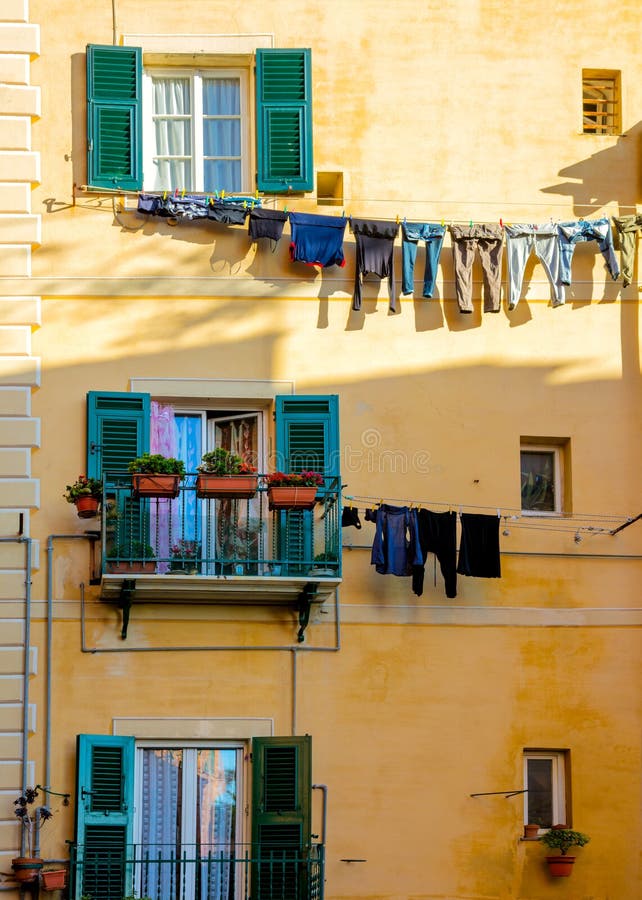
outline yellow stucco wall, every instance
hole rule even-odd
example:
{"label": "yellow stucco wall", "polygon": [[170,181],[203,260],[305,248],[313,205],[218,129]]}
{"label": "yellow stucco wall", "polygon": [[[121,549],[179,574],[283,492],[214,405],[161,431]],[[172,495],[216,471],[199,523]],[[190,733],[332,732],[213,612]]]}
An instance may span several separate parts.
{"label": "yellow stucco wall", "polygon": [[[288,262],[287,232],[275,250],[250,244],[245,229],[139,218],[134,195],[86,192],[85,44],[109,42],[136,34],[263,34],[278,47],[312,47],[315,172],[344,172],[345,211],[355,216],[422,221],[538,222],[635,213],[640,197],[642,112],[638,3],[610,6],[470,0],[451,3],[368,0],[301,2],[122,0],[84,4],[30,0],[29,21],[40,28],[40,56],[31,60],[31,82],[40,88],[41,114],[32,125],[33,150],[42,160],[29,211],[42,218],[12,243],[39,241],[28,267],[8,265],[1,275],[3,296],[42,299],[32,335],[7,331],[1,383],[33,386],[31,404],[17,430],[0,421],[8,467],[39,442],[2,501],[6,510],[33,507],[28,532],[40,546],[41,566],[32,573],[33,635],[40,662],[29,683],[36,716],[28,748],[38,781],[44,777],[46,537],[82,533],[87,526],[61,498],[65,484],[86,467],[85,395],[88,390],[129,391],[132,379],[249,379],[295,383],[298,393],[340,394],[343,479],[347,494],[502,511],[502,580],[459,578],[458,598],[448,601],[430,560],[423,597],[413,595],[407,580],[376,575],[369,563],[370,529],[345,531],[344,573],[340,594],[341,649],[331,602],[310,626],[304,647],[293,646],[296,619],[290,611],[182,605],[136,606],[126,643],[119,640],[119,612],[96,599],[85,542],[56,539],[51,557],[55,621],[52,651],[52,787],[74,793],[76,733],[111,733],[118,718],[257,718],[272,721],[274,734],[312,734],[314,781],[329,785],[326,898],[426,898],[636,900],[642,892],[640,861],[640,522],[615,536],[576,529],[613,527],[639,512],[641,427],[639,288],[612,282],[593,243],[577,245],[566,306],[552,310],[544,268],[530,260],[519,307],[494,315],[481,313],[481,270],[475,268],[474,314],[463,317],[456,305],[449,237],[442,253],[435,299],[403,298],[398,315],[389,315],[386,286],[368,281],[361,313],[350,310],[355,264],[354,238],[346,231],[346,267],[320,271]],[[572,800],[569,821],[591,835],[570,879],[549,879],[539,843],[522,841],[522,797],[470,798],[470,793],[521,788],[523,748],[569,750]],[[519,436],[569,439],[569,506],[576,518],[535,528],[509,516],[519,508]],[[622,78],[622,137],[581,134],[581,68],[618,69]],[[43,832],[43,854],[57,857],[73,834],[73,809],[54,802],[55,818]],[[12,546],[0,594],[5,616],[21,619],[24,580]],[[283,645],[283,651],[145,651],[164,646]],[[276,202],[304,212],[339,213],[310,194]],[[2,859],[14,856],[16,828],[0,830]],[[0,790],[0,819],[9,822],[13,793]],[[15,721],[18,698],[8,695],[3,721]],[[80,629],[81,582],[86,602],[85,632]],[[22,260],[26,246],[0,250]],[[421,249],[414,278],[424,274]],[[400,289],[401,245],[395,255]]]}

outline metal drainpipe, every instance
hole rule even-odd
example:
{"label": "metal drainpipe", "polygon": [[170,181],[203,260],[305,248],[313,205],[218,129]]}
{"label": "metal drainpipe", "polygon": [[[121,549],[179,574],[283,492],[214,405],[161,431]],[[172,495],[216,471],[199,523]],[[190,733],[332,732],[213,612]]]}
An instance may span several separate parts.
{"label": "metal drainpipe", "polygon": [[325,845],[327,821],[327,806],[328,788],[326,784],[313,784],[312,789],[321,790],[323,794],[322,815],[322,832],[320,838],[320,844]]}
{"label": "metal drainpipe", "polygon": [[[0,537],[0,543],[17,543],[26,545],[25,572],[25,623],[24,648],[23,704],[22,738],[21,743],[22,792],[23,796],[27,787],[28,748],[29,718],[29,687],[30,665],[30,639],[31,617],[31,582],[32,538],[20,535],[15,537]],[[21,839],[21,846],[20,855],[24,856],[26,849],[26,842],[23,828]]]}
{"label": "metal drainpipe", "polygon": [[43,786],[47,791],[51,789],[51,745],[52,679],[53,622],[53,562],[54,540],[81,540],[96,541],[96,536],[83,533],[81,534],[50,534],[47,540],[47,626],[46,700],[45,749],[45,782]]}

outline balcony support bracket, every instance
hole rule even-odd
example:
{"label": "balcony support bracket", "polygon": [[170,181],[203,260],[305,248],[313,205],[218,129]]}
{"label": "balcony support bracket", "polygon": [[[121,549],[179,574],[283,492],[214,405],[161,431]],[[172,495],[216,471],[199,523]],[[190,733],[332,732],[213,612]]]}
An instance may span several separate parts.
{"label": "balcony support bracket", "polygon": [[309,623],[311,610],[312,602],[317,596],[318,583],[312,582],[308,582],[304,587],[298,597],[297,606],[299,621],[299,628],[297,634],[297,640],[300,644],[305,641],[305,631]]}
{"label": "balcony support bracket", "polygon": [[127,637],[127,633],[131,608],[134,594],[136,589],[136,579],[124,579],[121,587],[119,604],[122,611],[122,622],[121,637],[124,641]]}

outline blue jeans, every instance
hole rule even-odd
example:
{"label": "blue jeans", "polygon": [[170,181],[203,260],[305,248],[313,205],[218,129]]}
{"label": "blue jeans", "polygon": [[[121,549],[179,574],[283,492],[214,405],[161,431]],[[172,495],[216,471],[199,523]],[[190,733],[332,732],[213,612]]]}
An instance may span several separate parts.
{"label": "blue jeans", "polygon": [[417,254],[418,242],[424,240],[426,247],[426,255],[424,275],[423,297],[432,298],[436,279],[437,267],[444,239],[445,227],[437,224],[403,222],[402,227],[402,294],[413,294],[414,286],[413,282],[414,268]]}
{"label": "blue jeans", "polygon": [[614,249],[613,238],[610,221],[606,218],[591,220],[585,220],[559,223],[558,228],[560,251],[560,260],[559,279],[562,285],[571,285],[571,264],[576,243],[594,240],[598,241],[598,247],[606,263],[609,273],[614,281],[620,276],[619,267]]}

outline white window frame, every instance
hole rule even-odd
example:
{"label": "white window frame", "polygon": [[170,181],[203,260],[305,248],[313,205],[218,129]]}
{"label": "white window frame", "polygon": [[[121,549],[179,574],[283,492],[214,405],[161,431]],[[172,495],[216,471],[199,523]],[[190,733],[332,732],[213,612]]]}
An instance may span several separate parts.
{"label": "white window frame", "polygon": [[[191,167],[191,189],[184,185],[165,186],[167,190],[184,189],[192,193],[204,193],[203,114],[203,102],[202,81],[209,78],[238,78],[240,82],[240,98],[241,186],[238,193],[246,193],[252,190],[251,176],[252,160],[250,101],[249,97],[250,81],[248,69],[242,67],[224,68],[216,66],[193,68],[180,66],[168,67],[145,66],[143,74],[143,168],[144,190],[152,189],[151,174],[154,170],[155,144],[155,134],[153,114],[153,77],[163,77],[179,79],[189,79],[191,100],[191,140],[192,144]],[[213,188],[218,191],[226,186],[222,185]]]}
{"label": "white window frame", "polygon": [[553,454],[553,470],[554,510],[532,510],[521,508],[522,516],[549,517],[560,517],[563,513],[563,499],[564,495],[563,476],[563,455],[564,449],[562,445],[546,444],[533,444],[522,441],[520,445],[520,508],[521,506],[521,469],[522,453],[536,452]]}
{"label": "white window frame", "polygon": [[[566,751],[556,750],[524,750],[523,757],[523,766],[524,788],[528,789],[528,766],[529,760],[538,759],[548,759],[552,760],[551,775],[552,813],[553,820],[552,825],[561,824],[566,824]],[[528,815],[529,810],[527,789],[524,795],[524,824],[531,824]],[[544,833],[550,829],[547,827],[540,827],[538,833]]]}
{"label": "white window frame", "polygon": [[[134,784],[135,795],[134,816],[134,843],[139,847],[142,841],[142,825],[143,751],[149,749],[170,749],[183,751],[183,779],[193,776],[195,784],[196,768],[196,751],[212,749],[231,749],[236,751],[237,790],[236,797],[236,829],[234,837],[235,846],[240,854],[243,850],[243,845],[247,843],[248,779],[247,761],[249,753],[248,745],[243,741],[181,740],[157,740],[145,739],[136,741]],[[187,827],[187,833],[183,830],[182,843],[188,845],[195,842],[190,830],[195,821],[195,793],[191,796],[183,790],[181,816],[183,828]],[[179,896],[179,900],[196,900],[195,885],[193,879],[188,874]],[[141,896],[140,867],[136,867],[134,874],[134,887],[136,896]],[[241,897],[243,885],[236,883],[236,897]],[[186,755],[185,751],[192,751]]]}

